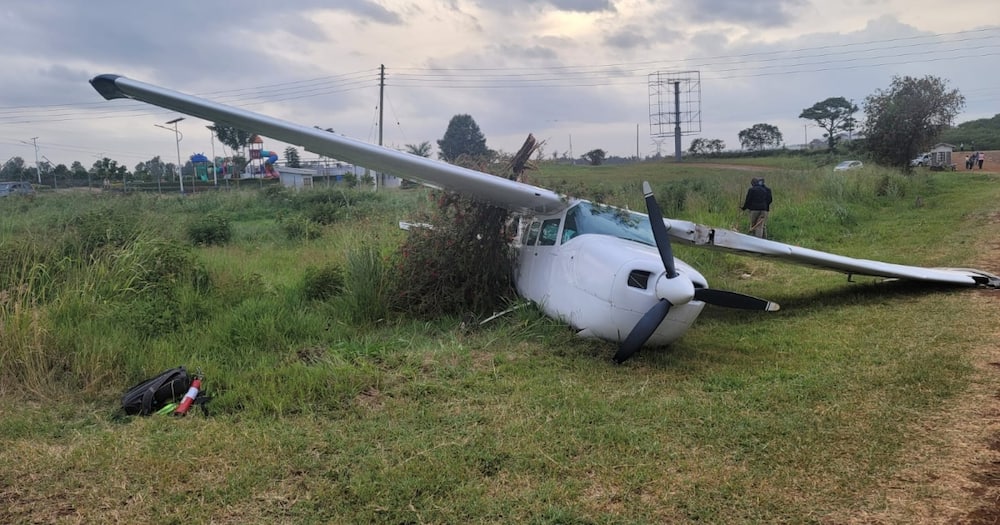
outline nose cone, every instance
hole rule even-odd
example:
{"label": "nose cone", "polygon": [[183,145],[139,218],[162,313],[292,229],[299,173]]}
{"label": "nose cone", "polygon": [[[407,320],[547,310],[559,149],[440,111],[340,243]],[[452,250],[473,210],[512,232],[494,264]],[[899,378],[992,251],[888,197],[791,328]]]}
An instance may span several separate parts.
{"label": "nose cone", "polygon": [[694,298],[695,290],[693,283],[685,274],[677,274],[673,278],[669,278],[663,273],[656,283],[656,293],[658,298],[667,300],[672,306],[677,306],[689,303]]}

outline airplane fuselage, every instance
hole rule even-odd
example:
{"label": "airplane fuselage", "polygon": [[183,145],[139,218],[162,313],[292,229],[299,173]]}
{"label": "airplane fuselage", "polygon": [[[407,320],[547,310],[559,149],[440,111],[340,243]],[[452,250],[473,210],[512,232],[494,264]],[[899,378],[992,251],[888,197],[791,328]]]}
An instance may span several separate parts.
{"label": "airplane fuselage", "polygon": [[[656,290],[657,280],[664,278],[665,270],[654,243],[648,217],[643,214],[577,200],[561,214],[522,217],[521,234],[516,245],[518,250],[516,283],[519,294],[537,304],[545,313],[570,325],[582,336],[593,337],[619,342],[625,338],[643,315],[660,300]],[[655,346],[668,344],[682,336],[692,325],[706,303],[695,300],[672,309],[646,344]],[[707,288],[707,279],[688,265],[675,258],[676,270],[690,279],[696,288]]]}

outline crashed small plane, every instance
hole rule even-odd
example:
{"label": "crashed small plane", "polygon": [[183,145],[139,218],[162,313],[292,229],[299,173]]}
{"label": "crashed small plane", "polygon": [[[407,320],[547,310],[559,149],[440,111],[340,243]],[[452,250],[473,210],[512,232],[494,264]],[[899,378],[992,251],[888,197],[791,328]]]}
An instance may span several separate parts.
{"label": "crashed small plane", "polygon": [[664,219],[648,182],[643,185],[648,215],[566,197],[546,189],[341,136],[116,75],[103,74],[89,81],[105,99],[129,98],[301,146],[310,151],[461,194],[520,213],[525,227],[518,244],[517,292],[535,303],[548,315],[571,325],[580,335],[606,339],[620,344],[614,359],[620,364],[644,346],[662,346],[679,339],[692,325],[706,304],[760,311],[777,311],[777,303],[738,293],[710,288],[703,274],[672,255],[671,241],[770,258],[857,275],[965,286],[1000,287],[1000,277],[981,270],[956,268],[924,268],[846,257],[674,219]]}

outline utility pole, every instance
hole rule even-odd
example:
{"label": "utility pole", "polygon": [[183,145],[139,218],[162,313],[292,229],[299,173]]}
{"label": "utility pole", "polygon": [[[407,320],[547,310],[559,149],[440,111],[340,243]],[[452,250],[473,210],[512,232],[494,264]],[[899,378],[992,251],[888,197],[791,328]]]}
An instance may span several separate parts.
{"label": "utility pole", "polygon": [[[384,64],[380,64],[379,101],[379,112],[378,135],[378,145],[383,146],[383,127],[384,105],[385,70]],[[384,186],[385,182],[384,176],[380,171],[377,175],[376,189]]]}
{"label": "utility pole", "polygon": [[32,145],[35,151],[36,171],[39,186],[42,184],[41,173],[39,165],[38,149],[37,142],[38,137],[34,137],[30,139],[33,142],[29,143],[23,140],[19,141],[25,144]]}
{"label": "utility pole", "polygon": [[636,159],[637,163],[640,159],[639,146],[639,134],[640,124],[637,123],[636,130]]}

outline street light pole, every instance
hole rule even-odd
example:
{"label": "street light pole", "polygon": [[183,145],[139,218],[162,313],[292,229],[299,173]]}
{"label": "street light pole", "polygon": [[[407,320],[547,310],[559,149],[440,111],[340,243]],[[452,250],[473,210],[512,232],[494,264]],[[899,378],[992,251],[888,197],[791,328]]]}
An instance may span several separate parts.
{"label": "street light pole", "polygon": [[177,167],[180,183],[180,191],[182,195],[184,193],[183,176],[180,153],[179,144],[183,137],[178,128],[178,123],[186,118],[184,117],[179,117],[165,123],[174,125],[173,129],[155,123],[154,126],[173,131],[175,134],[177,153]]}
{"label": "street light pole", "polygon": [[214,150],[214,140],[216,129],[214,126],[206,126],[206,128],[210,130],[211,135],[212,155],[212,161],[213,177],[214,185],[218,187],[217,174],[216,158]]}

